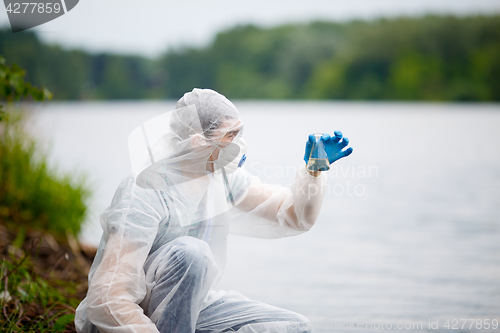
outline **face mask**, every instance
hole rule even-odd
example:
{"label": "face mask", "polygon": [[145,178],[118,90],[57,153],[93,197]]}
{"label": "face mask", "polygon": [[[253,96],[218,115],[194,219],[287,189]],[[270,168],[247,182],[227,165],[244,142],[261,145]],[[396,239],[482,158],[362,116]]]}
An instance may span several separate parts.
{"label": "face mask", "polygon": [[236,137],[227,147],[221,148],[218,158],[215,162],[215,174],[222,174],[221,168],[223,167],[226,174],[232,173],[236,171],[240,167],[245,163],[246,157],[245,152],[246,154],[247,146],[246,141],[240,137]]}

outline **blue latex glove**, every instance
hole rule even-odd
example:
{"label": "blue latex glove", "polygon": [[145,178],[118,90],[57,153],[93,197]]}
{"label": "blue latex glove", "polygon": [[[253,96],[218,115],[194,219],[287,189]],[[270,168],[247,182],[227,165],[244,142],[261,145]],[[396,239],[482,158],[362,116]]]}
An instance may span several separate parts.
{"label": "blue latex glove", "polygon": [[[349,143],[349,138],[343,138],[341,131],[335,131],[332,137],[328,134],[324,134],[320,139],[324,144],[325,150],[328,156],[329,162],[331,164],[343,157],[349,156],[352,152],[353,148],[351,147],[344,149]],[[310,134],[308,139],[305,150],[304,160],[307,165],[312,147],[315,141],[315,138],[313,134]]]}

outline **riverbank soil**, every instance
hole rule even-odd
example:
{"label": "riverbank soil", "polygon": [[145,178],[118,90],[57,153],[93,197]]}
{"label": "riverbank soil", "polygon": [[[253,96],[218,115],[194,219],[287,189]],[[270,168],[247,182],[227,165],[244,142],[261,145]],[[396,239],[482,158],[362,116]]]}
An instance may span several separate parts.
{"label": "riverbank soil", "polygon": [[44,320],[46,326],[53,327],[59,332],[76,332],[72,318],[76,307],[85,296],[88,288],[87,277],[96,249],[79,244],[72,235],[68,234],[64,237],[58,237],[41,230],[24,230],[8,227],[0,221],[0,247],[2,290],[0,290],[0,328],[10,327],[9,331],[14,327],[18,327],[22,331],[37,321]]}

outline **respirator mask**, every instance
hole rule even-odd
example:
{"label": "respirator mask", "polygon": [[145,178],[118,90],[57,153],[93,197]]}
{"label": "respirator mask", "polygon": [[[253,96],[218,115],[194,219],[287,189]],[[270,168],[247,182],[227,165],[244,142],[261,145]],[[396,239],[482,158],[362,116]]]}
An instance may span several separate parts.
{"label": "respirator mask", "polygon": [[236,172],[238,168],[242,166],[246,160],[246,156],[247,146],[246,141],[238,134],[228,145],[219,148],[220,150],[217,160],[213,161],[206,161],[209,163],[213,163],[214,167],[214,174],[218,175],[223,173],[230,174]]}

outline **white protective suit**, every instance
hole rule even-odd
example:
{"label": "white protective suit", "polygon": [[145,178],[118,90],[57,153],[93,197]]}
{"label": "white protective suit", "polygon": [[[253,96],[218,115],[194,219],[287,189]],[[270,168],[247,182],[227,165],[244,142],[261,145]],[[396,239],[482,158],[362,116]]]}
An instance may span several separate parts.
{"label": "white protective suit", "polygon": [[[216,291],[216,284],[224,269],[228,233],[254,237],[273,238],[296,235],[309,230],[316,220],[322,204],[326,175],[314,177],[307,172],[304,166],[297,171],[294,185],[289,188],[264,184],[241,168],[229,173],[241,157],[244,144],[241,134],[242,127],[238,111],[234,105],[223,96],[211,90],[195,89],[179,100],[174,111],[144,124],[130,138],[131,157],[134,174],[124,179],[118,188],[110,205],[100,216],[103,235],[89,275],[89,291],[76,312],[75,324],[78,332],[221,332],[225,331],[254,332],[310,332],[307,328],[296,329],[290,323],[308,321],[300,315],[249,299],[235,292]],[[162,128],[164,133],[156,132],[150,128]]]}

